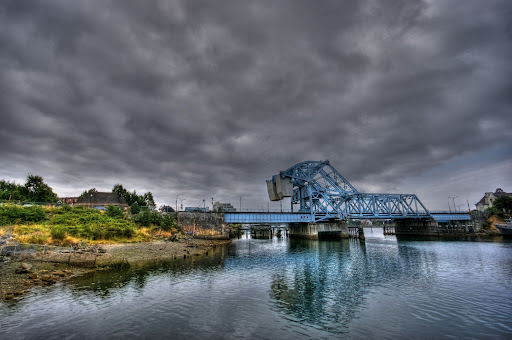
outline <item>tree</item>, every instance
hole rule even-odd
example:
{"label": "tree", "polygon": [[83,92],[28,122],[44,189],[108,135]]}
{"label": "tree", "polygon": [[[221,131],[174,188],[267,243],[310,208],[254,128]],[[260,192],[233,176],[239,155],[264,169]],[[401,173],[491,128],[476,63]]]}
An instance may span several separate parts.
{"label": "tree", "polygon": [[124,198],[127,204],[130,205],[132,204],[130,194],[121,184],[115,184],[112,190],[112,192],[113,192],[117,193],[120,198]]}
{"label": "tree", "polygon": [[499,197],[493,202],[493,209],[497,214],[501,215],[504,213],[511,213],[512,211],[512,196],[507,195],[503,195]]}
{"label": "tree", "polygon": [[130,205],[130,210],[131,214],[135,215],[139,213],[141,210],[141,209],[138,203],[136,202],[135,202]]}
{"label": "tree", "polygon": [[153,196],[151,192],[148,192],[143,195],[145,205],[150,209],[153,210],[156,208],[156,204],[155,204]]}
{"label": "tree", "polygon": [[0,200],[4,200],[21,201],[28,200],[28,192],[27,188],[23,185],[17,184],[13,182],[2,180],[0,180]]}
{"label": "tree", "polygon": [[87,198],[94,194],[98,192],[96,188],[92,188],[90,189],[85,191],[78,197],[81,198]]}
{"label": "tree", "polygon": [[51,187],[44,183],[43,177],[29,174],[26,182],[25,187],[28,193],[28,200],[35,202],[57,202],[58,197],[53,191]]}
{"label": "tree", "polygon": [[[152,193],[148,192],[142,195],[138,195],[135,190],[131,193],[120,184],[115,184],[111,192],[117,193],[121,197],[125,199],[126,203],[132,208],[132,214],[136,214],[134,210],[138,211],[142,208],[146,208],[153,211],[156,207]],[[139,206],[137,208],[135,204]]]}

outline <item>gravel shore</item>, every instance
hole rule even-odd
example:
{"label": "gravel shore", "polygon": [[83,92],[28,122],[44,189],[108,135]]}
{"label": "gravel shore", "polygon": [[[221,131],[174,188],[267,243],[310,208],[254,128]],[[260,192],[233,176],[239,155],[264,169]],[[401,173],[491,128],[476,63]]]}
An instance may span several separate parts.
{"label": "gravel shore", "polygon": [[17,299],[36,285],[50,285],[74,276],[81,275],[93,271],[119,266],[128,266],[135,267],[166,260],[180,259],[205,254],[214,249],[219,245],[230,243],[229,240],[182,239],[177,241],[161,241],[121,244],[104,244],[67,253],[55,252],[22,253],[0,258],[0,300],[8,300]]}

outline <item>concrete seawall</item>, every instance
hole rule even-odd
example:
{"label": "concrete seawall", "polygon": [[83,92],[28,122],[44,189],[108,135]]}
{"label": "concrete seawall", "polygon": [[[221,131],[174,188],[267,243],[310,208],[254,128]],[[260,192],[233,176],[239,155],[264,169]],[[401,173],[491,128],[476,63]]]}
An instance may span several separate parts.
{"label": "concrete seawall", "polygon": [[393,224],[395,228],[395,232],[397,236],[452,236],[474,234],[474,229],[470,221],[455,221],[449,224],[441,224],[433,219],[396,219]]}

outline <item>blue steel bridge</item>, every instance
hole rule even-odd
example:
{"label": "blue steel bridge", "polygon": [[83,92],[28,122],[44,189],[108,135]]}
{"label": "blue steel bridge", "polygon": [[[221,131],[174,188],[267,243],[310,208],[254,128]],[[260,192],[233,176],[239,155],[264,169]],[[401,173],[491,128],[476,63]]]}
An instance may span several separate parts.
{"label": "blue steel bridge", "polygon": [[[434,219],[439,222],[460,221],[466,221],[471,220],[469,212],[430,212],[418,198],[415,194],[360,193],[327,161],[308,161],[299,163],[276,175],[266,182],[270,201],[279,201],[286,197],[291,197],[291,212],[225,212],[225,223],[261,223],[326,222],[340,220],[359,219]],[[293,211],[294,205],[299,207],[297,211]]]}

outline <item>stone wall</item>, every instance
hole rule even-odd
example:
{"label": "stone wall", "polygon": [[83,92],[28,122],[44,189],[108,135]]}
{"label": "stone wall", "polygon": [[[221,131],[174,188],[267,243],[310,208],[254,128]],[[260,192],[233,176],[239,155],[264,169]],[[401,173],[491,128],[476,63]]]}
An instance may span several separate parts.
{"label": "stone wall", "polygon": [[197,212],[178,212],[177,215],[178,224],[183,228],[187,235],[189,235],[195,238],[212,239],[229,239],[229,230],[226,225],[223,213],[215,213],[211,212],[207,213]]}

